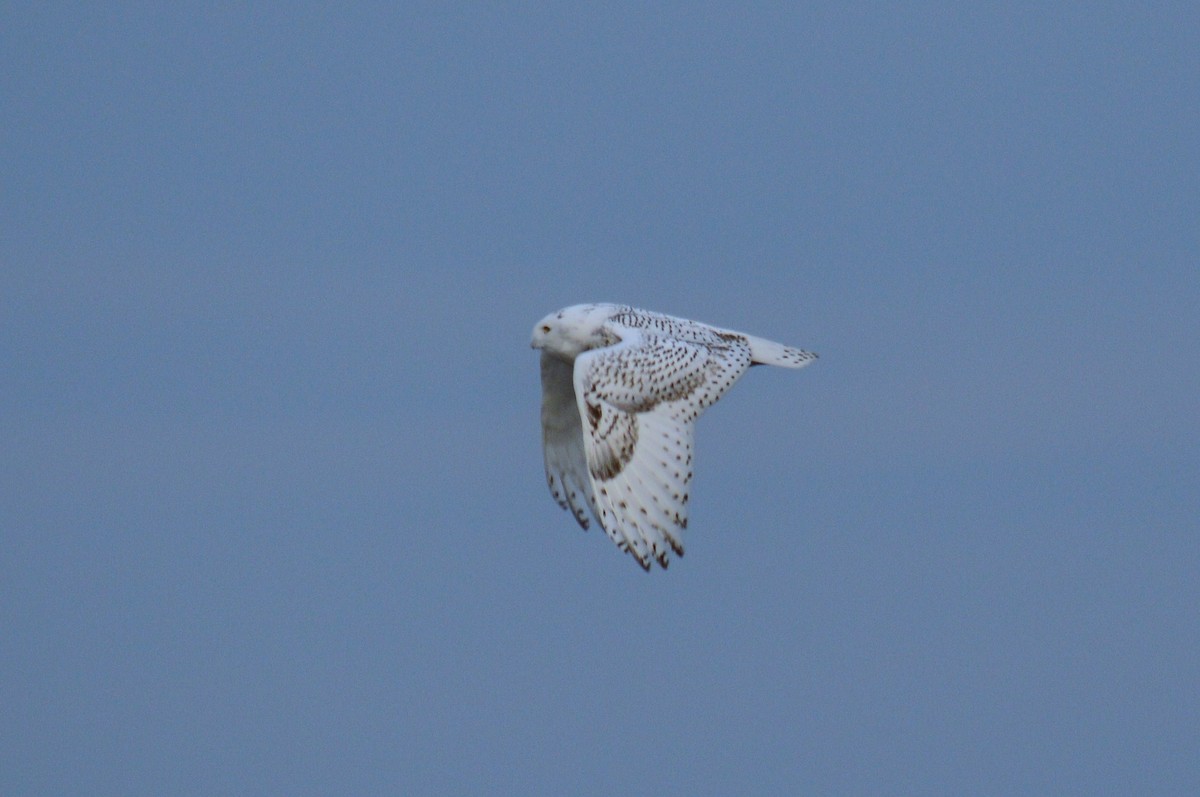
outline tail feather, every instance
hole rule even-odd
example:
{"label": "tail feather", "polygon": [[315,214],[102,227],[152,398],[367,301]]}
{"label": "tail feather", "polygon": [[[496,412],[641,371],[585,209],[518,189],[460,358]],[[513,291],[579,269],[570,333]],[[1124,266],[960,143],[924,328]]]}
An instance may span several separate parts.
{"label": "tail feather", "polygon": [[818,355],[812,352],[791,347],[772,341],[748,335],[744,335],[751,348],[752,365],[772,365],[790,368],[802,368],[817,359]]}

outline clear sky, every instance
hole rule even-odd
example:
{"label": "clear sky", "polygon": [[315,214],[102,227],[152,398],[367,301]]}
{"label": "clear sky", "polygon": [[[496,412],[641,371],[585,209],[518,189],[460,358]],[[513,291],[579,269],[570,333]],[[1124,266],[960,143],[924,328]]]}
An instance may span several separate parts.
{"label": "clear sky", "polygon": [[[0,11],[0,792],[6,795],[423,794],[1200,794],[1200,16],[1187,3],[356,4],[352,10],[259,4],[12,4]],[[583,301],[622,301],[815,349],[823,359],[802,372],[757,368],[700,421],[687,556],[650,576],[551,502],[542,472],[533,323],[548,311]]]}

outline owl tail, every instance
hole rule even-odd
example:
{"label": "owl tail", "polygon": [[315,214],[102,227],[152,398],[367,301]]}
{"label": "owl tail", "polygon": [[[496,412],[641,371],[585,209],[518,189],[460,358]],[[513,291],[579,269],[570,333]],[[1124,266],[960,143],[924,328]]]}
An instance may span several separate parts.
{"label": "owl tail", "polygon": [[802,368],[817,359],[818,355],[812,352],[794,348],[772,341],[748,335],[744,335],[751,348],[752,365],[771,365],[792,368]]}

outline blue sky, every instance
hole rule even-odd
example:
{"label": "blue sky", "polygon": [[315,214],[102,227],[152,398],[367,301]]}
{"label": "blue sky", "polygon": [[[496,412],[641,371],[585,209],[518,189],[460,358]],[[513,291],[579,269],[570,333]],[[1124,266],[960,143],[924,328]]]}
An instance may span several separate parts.
{"label": "blue sky", "polygon": [[[927,794],[1196,793],[1200,788],[1200,411],[1200,48],[1197,13],[1187,4],[1002,5],[752,4],[460,5],[402,3],[355,6],[7,6],[0,14],[3,161],[0,165],[0,451],[0,791],[6,794]],[[538,368],[528,332],[545,312],[585,300],[627,302],[815,349],[823,359],[802,373],[757,368],[700,421],[687,557],[651,576],[552,504],[541,471]]]}

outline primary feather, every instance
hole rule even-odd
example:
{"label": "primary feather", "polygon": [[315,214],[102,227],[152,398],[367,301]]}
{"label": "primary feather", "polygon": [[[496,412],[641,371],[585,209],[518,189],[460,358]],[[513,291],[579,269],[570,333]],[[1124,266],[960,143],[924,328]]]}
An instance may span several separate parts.
{"label": "primary feather", "polygon": [[813,362],[818,355],[746,334],[621,305],[591,304],[572,306],[547,316],[534,327],[532,346],[541,350],[543,444],[547,479],[553,498],[586,529],[589,525],[588,511],[621,549],[629,552],[647,571],[654,560],[666,569],[669,550],[683,555],[682,532],[687,526],[688,491],[693,472],[692,442],[696,418],[723,395],[754,364],[799,368]]}

